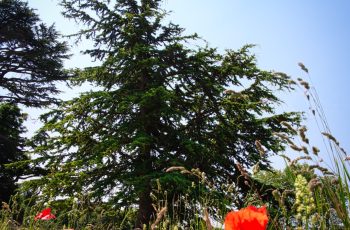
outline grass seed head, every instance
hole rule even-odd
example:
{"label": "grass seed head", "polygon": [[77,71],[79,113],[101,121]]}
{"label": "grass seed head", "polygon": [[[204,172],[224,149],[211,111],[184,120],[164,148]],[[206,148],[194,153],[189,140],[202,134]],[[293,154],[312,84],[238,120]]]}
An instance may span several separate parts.
{"label": "grass seed head", "polygon": [[318,187],[321,187],[322,185],[322,184],[319,180],[318,178],[314,178],[310,180],[308,184],[310,190],[313,191]]}
{"label": "grass seed head", "polygon": [[313,146],[312,149],[313,154],[317,156],[318,156],[318,154],[320,151],[317,147]]}
{"label": "grass seed head", "polygon": [[299,62],[298,65],[304,72],[309,73],[309,72],[305,65],[301,62]]}
{"label": "grass seed head", "polygon": [[306,146],[302,146],[302,150],[305,154],[309,155],[309,154],[308,150]]}
{"label": "grass seed head", "polygon": [[293,133],[296,133],[296,131],[292,126],[292,125],[285,121],[282,121],[281,124],[282,125],[284,126]]}
{"label": "grass seed head", "polygon": [[258,150],[261,157],[263,157],[265,155],[265,151],[260,141],[261,140],[257,140],[256,139],[255,144]]}
{"label": "grass seed head", "polygon": [[332,135],[328,133],[324,132],[322,132],[322,134],[332,141],[337,145],[339,146],[339,143],[336,138]]}

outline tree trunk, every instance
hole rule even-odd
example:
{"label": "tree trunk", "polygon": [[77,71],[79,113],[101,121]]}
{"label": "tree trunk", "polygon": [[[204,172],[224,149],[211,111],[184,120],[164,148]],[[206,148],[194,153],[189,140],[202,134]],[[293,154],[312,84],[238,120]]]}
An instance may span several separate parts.
{"label": "tree trunk", "polygon": [[151,218],[155,213],[155,211],[152,205],[152,200],[150,196],[151,191],[151,187],[149,183],[146,184],[148,184],[144,191],[141,192],[139,196],[139,208],[137,216],[135,228],[138,228],[143,229],[143,225],[146,224],[146,225],[150,225],[150,222]]}
{"label": "tree trunk", "polygon": [[[153,214],[155,214],[155,211],[152,205],[152,199],[150,195],[152,188],[150,179],[143,182],[143,189],[139,193],[139,208],[136,221],[136,228],[140,228],[143,229],[143,224],[150,225],[150,221]],[[139,176],[149,175],[153,170],[152,166],[151,151],[151,147],[149,143],[142,146],[139,161],[140,159],[139,170]],[[142,121],[144,134],[152,137],[152,131],[154,127],[154,123],[152,121],[149,117],[150,114],[154,114],[154,108],[152,108],[152,105],[141,105],[140,108],[140,121]],[[138,87],[142,92],[146,92],[150,77],[148,68],[142,69],[142,73]],[[149,54],[143,54],[140,56],[140,60],[145,60],[149,58]]]}

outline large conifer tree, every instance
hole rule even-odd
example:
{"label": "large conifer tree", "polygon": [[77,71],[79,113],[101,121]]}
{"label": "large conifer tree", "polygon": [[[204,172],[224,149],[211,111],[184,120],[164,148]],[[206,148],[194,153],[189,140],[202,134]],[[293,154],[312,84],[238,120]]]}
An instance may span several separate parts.
{"label": "large conifer tree", "polygon": [[[240,174],[237,168],[237,162],[247,168],[259,163],[261,168],[268,167],[267,155],[261,155],[255,145],[257,140],[271,152],[277,152],[283,149],[280,142],[272,135],[273,132],[286,131],[280,124],[281,121],[293,121],[298,119],[293,113],[275,114],[273,108],[279,101],[272,90],[290,90],[289,78],[284,75],[261,70],[256,65],[254,56],[249,53],[249,46],[237,51],[228,50],[225,54],[220,54],[214,49],[206,47],[186,46],[188,42],[196,43],[198,36],[182,36],[183,29],[171,23],[163,24],[164,13],[160,8],[160,0],[118,0],[112,1],[64,0],[65,16],[83,23],[87,27],[79,34],[95,42],[95,48],[85,51],[93,58],[100,60],[102,64],[79,71],[80,78],[77,83],[88,81],[99,87],[95,90],[81,94],[78,98],[68,101],[57,109],[43,116],[45,124],[33,141],[37,144],[36,152],[42,156],[36,160],[43,162],[51,172],[41,179],[44,194],[69,195],[86,192],[96,199],[107,198],[116,205],[123,207],[138,204],[137,226],[147,223],[154,212],[150,195],[153,184],[157,178],[172,194],[170,198],[178,197],[191,183],[191,178],[177,172],[165,173],[166,169],[172,166],[183,166],[189,169],[198,168],[219,187],[228,180],[236,181]],[[243,186],[241,192],[246,192]]]}

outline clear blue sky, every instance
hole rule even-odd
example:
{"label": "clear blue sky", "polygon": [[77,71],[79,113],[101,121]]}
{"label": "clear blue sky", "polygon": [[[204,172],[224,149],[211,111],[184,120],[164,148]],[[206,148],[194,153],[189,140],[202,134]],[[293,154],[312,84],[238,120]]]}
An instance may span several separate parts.
{"label": "clear blue sky", "polygon": [[[349,117],[350,105],[348,96],[350,80],[349,76],[350,58],[350,1],[344,0],[292,0],[275,1],[269,0],[164,0],[164,8],[171,11],[170,20],[186,29],[186,33],[197,33],[210,43],[211,47],[217,47],[221,52],[225,49],[236,49],[248,43],[258,45],[253,51],[257,57],[259,65],[262,69],[281,71],[295,77],[307,77],[296,64],[302,61],[309,69],[311,78],[320,98],[333,134],[340,142],[343,147],[350,152],[350,121]],[[29,0],[29,5],[36,9],[43,21],[49,24],[55,23],[58,30],[63,34],[74,33],[78,27],[60,15],[60,8],[55,0]],[[282,95],[285,102],[280,109],[285,110],[303,110],[310,114],[306,100],[303,95],[303,90],[299,90],[291,95]],[[309,134],[312,143],[323,148],[319,133],[311,118],[305,122],[310,128]],[[89,63],[89,58],[76,55],[67,63],[66,67],[82,67]],[[77,55],[82,47],[72,47],[72,52]]]}

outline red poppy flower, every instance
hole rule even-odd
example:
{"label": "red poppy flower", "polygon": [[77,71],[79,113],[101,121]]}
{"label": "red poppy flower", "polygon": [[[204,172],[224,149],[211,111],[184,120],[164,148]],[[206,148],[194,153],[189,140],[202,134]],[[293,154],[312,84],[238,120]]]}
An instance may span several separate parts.
{"label": "red poppy flower", "polygon": [[253,206],[249,206],[246,208],[244,208],[238,211],[232,211],[228,213],[225,219],[225,230],[266,230],[268,219],[266,207],[257,208]]}
{"label": "red poppy flower", "polygon": [[35,216],[34,220],[36,221],[40,219],[41,220],[48,220],[57,218],[55,217],[56,216],[51,213],[51,208],[47,208],[43,210],[40,213]]}

